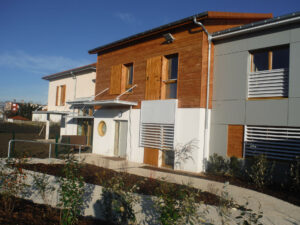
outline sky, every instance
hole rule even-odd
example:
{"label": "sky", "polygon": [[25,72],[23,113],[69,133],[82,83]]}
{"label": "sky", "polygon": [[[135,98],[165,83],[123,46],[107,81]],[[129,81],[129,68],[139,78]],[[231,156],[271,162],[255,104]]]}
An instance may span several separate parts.
{"label": "sky", "polygon": [[0,0],[0,101],[11,100],[40,103],[47,104],[48,81],[42,80],[41,77],[80,66],[96,62],[96,55],[88,55],[88,50],[129,36],[156,27],[199,13],[208,11],[271,13],[277,16],[300,11],[300,0],[253,0],[249,1],[239,0],[211,0],[207,1],[197,0],[159,0],[150,0],[146,1],[140,0],[108,0],[104,1],[100,0]]}

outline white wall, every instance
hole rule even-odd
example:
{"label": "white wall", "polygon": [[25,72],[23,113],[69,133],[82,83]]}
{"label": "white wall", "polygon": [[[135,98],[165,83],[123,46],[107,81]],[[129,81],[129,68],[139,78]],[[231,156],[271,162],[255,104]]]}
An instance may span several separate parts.
{"label": "white wall", "polygon": [[73,119],[69,117],[64,117],[64,118],[61,122],[60,136],[61,135],[77,135],[77,123],[76,119]]}
{"label": "white wall", "polygon": [[[34,113],[33,111],[32,116],[32,121],[46,122],[47,120],[47,114],[45,113]],[[50,121],[53,122],[57,123],[61,121],[61,115],[59,114],[50,114]]]}
{"label": "white wall", "polygon": [[[139,133],[140,109],[132,109],[131,114],[131,121],[130,118],[130,109],[100,109],[95,112],[93,140],[93,153],[109,156],[114,156],[114,149],[115,127],[115,120],[121,120],[128,121],[127,146],[127,159],[130,161],[142,163],[144,154],[143,148],[139,147]],[[106,124],[106,133],[103,137],[98,134],[98,124],[103,120]]]}
{"label": "white wall", "polygon": [[[56,94],[57,86],[66,85],[66,102],[74,100],[74,98],[89,97],[94,95],[95,93],[95,84],[93,80],[96,76],[96,72],[91,72],[84,74],[76,75],[76,79],[71,78],[73,77],[68,77],[51,81],[49,82],[48,99],[48,111],[69,111],[70,105],[68,104],[63,105],[65,106],[57,106],[55,105],[56,101]],[[75,84],[76,81],[76,95],[74,96]]]}
{"label": "white wall", "polygon": [[[181,170],[193,172],[201,172],[203,169],[203,161],[204,139],[205,117],[205,108],[178,108],[176,113],[175,134],[175,139],[174,143],[175,149],[175,170]],[[207,158],[209,146],[207,143],[206,150],[206,158]],[[210,119],[210,109],[209,111],[209,115],[208,119]],[[208,130],[209,132],[210,127],[209,125]],[[209,141],[209,134],[207,137]]]}

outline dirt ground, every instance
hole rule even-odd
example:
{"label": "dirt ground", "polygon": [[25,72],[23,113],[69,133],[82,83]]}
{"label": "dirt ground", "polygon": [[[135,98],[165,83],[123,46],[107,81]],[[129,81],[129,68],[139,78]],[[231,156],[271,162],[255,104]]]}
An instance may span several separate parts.
{"label": "dirt ground", "polygon": [[[13,198],[15,205],[13,212],[10,214],[8,214],[4,204],[5,202],[0,194],[0,224],[11,225],[17,225],[15,224],[24,225],[39,225],[60,224],[60,210],[55,208],[47,207],[44,205],[34,203],[28,200],[21,199],[17,198]],[[95,224],[103,225],[114,225],[106,221],[90,218],[84,217],[80,217],[78,223],[80,225],[97,225]]]}

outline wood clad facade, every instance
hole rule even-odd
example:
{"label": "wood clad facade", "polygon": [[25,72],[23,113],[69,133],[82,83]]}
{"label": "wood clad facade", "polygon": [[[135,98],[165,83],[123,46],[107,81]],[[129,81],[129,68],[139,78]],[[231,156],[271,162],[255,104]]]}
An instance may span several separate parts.
{"label": "wood clad facade", "polygon": [[244,126],[242,125],[228,125],[228,135],[227,152],[227,156],[230,157],[234,156],[238,158],[242,158],[243,156],[243,152],[244,134]]}
{"label": "wood clad facade", "polygon": [[[98,93],[109,87],[110,91],[96,97],[96,100],[104,100],[113,99],[119,94],[125,90],[121,88],[122,84],[122,66],[132,62],[133,66],[133,85],[137,84],[133,91],[121,97],[121,100],[136,101],[139,103],[135,108],[140,108],[140,101],[147,99],[151,100],[164,98],[164,85],[162,77],[164,76],[164,56],[174,54],[178,54],[178,68],[177,91],[178,107],[183,108],[203,108],[206,106],[207,62],[208,48],[207,37],[203,30],[191,22],[175,28],[138,40],[116,47],[98,52],[97,73],[95,93]],[[241,17],[241,19],[231,19],[225,15],[225,18],[210,19],[206,19],[202,21],[209,32],[213,32],[255,21],[255,19],[249,19]],[[172,34],[175,39],[172,43],[167,44],[162,35],[169,32]],[[213,65],[213,47],[212,45],[211,64],[211,70],[210,89],[212,94],[212,85],[213,75],[212,71]],[[210,108],[211,106],[211,96],[210,97]]]}

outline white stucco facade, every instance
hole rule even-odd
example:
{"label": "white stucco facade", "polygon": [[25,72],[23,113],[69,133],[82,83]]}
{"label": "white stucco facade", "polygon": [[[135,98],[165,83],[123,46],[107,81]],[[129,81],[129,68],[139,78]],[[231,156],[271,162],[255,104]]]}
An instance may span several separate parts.
{"label": "white stucco facade", "polygon": [[[205,117],[205,109],[201,108],[178,108],[176,107],[173,112],[175,117],[174,138],[174,148],[175,154],[174,165],[174,169],[193,172],[199,172],[203,171],[203,159],[208,157],[209,141],[209,137],[207,137],[206,154],[203,153],[204,149]],[[144,148],[140,146],[140,137],[141,109],[129,109],[107,109],[103,108],[96,111],[94,115],[93,153],[109,156],[114,156],[115,134],[116,126],[115,122],[119,120],[128,122],[127,140],[126,159],[133,162],[143,163],[144,157]],[[106,125],[106,132],[104,136],[100,136],[98,132],[98,124],[102,121],[104,121]],[[162,166],[162,154],[160,150],[159,155],[158,166]],[[166,110],[162,110],[161,114],[167,115]],[[210,109],[209,112],[208,118],[210,121]],[[210,125],[207,129],[209,134]]]}

